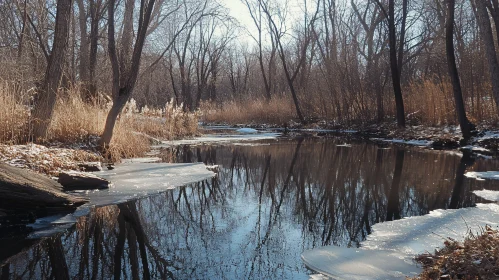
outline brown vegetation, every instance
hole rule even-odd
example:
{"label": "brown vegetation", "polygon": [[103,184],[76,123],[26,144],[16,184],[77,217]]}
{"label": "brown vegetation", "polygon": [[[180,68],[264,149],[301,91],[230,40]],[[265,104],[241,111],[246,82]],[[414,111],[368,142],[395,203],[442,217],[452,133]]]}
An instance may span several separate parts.
{"label": "brown vegetation", "polygon": [[[263,123],[281,125],[292,120],[298,120],[292,99],[288,96],[284,95],[272,98],[269,102],[265,97],[248,100],[233,101],[225,103],[221,106],[213,103],[206,102],[200,107],[203,114],[201,118],[204,122],[213,123],[227,123],[231,124],[252,123],[259,124]],[[408,121],[412,124],[431,126],[453,125],[457,122],[452,90],[451,82],[435,82],[430,79],[426,79],[422,82],[410,84],[404,88],[405,94],[404,98]],[[499,121],[494,102],[490,97],[476,96],[465,100],[469,118],[474,122],[479,124],[496,125]],[[328,102],[313,93],[308,93],[307,97],[302,94],[301,99],[304,105],[306,116],[319,117],[329,122],[334,122],[339,119],[334,110],[334,104]],[[341,124],[346,125],[354,123],[371,123],[377,121],[377,116],[369,113],[376,110],[375,103],[355,106],[362,103],[360,99],[354,101],[351,107],[347,110],[349,114]],[[386,112],[389,117],[394,115],[394,108],[387,107]],[[488,88],[488,85],[483,85],[482,88]],[[386,121],[392,119],[387,117]]]}
{"label": "brown vegetation", "polygon": [[[76,1],[72,7],[68,43],[60,86],[83,84],[79,92],[86,102],[94,101],[100,92],[111,93],[115,107],[111,115],[116,116],[132,94],[139,106],[162,107],[169,99],[186,111],[194,112],[201,107],[206,121],[237,123],[262,122],[280,124],[290,121],[320,119],[336,124],[392,122],[396,117],[401,127],[406,119],[411,124],[435,125],[456,124],[457,116],[447,68],[445,27],[453,27],[454,35],[447,41],[454,50],[466,115],[471,122],[497,122],[498,116],[494,74],[494,45],[497,15],[496,0],[479,1],[455,0],[455,16],[446,19],[447,9],[442,1],[333,0],[304,1],[300,10],[294,10],[280,1],[266,0],[244,0],[245,11],[252,19],[244,32],[235,18],[218,2],[213,0],[169,2],[149,0],[135,6],[129,1],[121,1],[116,8],[106,0]],[[56,5],[44,5],[44,1],[20,2],[10,0],[0,4],[0,15],[9,20],[0,23],[0,70],[0,77],[13,84],[20,83],[28,88],[43,89],[43,76],[48,66],[47,58],[55,49],[55,19]],[[152,125],[145,129],[161,134]],[[482,17],[483,12],[490,14],[491,18]],[[19,134],[14,128],[10,133]]]}
{"label": "brown vegetation", "polygon": [[[110,160],[116,161],[124,157],[134,157],[141,156],[150,149],[151,140],[149,136],[165,139],[171,139],[181,137],[187,137],[197,133],[197,115],[193,113],[186,113],[173,106],[169,103],[162,109],[155,110],[147,109],[140,111],[132,99],[117,123],[115,132],[119,137],[114,138],[108,151]],[[109,105],[101,101],[94,104],[84,102],[78,93],[80,88],[74,87],[69,89],[60,90],[53,118],[45,141],[51,145],[68,146],[78,148],[94,149],[98,137],[102,132]],[[30,113],[30,104],[31,96],[26,92],[19,90],[11,82],[3,81],[0,85],[0,143],[13,144],[24,144],[30,142],[32,138],[32,121]],[[3,148],[1,152],[4,158],[7,154]]]}
{"label": "brown vegetation", "polygon": [[433,254],[429,253],[417,256],[416,260],[423,265],[424,271],[417,277],[412,279],[426,280],[429,279],[495,279],[499,278],[499,231],[486,227],[481,234],[476,235],[471,233],[464,242],[460,242],[453,240],[446,240],[443,249],[436,251]]}

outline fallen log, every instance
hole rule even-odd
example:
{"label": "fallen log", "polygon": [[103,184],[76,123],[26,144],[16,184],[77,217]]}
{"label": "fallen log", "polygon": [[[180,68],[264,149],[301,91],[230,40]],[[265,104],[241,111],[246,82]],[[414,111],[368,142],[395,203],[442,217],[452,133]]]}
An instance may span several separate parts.
{"label": "fallen log", "polygon": [[39,210],[57,209],[64,210],[74,209],[78,206],[87,202],[85,198],[70,195],[62,192],[63,188],[60,184],[49,178],[29,170],[23,169],[0,163],[0,203],[3,214],[9,215],[11,213],[22,211],[31,212],[35,212]]}
{"label": "fallen log", "polygon": [[79,163],[78,165],[83,171],[87,172],[102,171],[102,167],[101,162],[82,162],[84,163]]}
{"label": "fallen log", "polygon": [[86,173],[73,171],[64,171],[59,173],[58,183],[60,183],[65,191],[80,190],[106,189],[109,188],[110,182],[107,180],[90,173]]}

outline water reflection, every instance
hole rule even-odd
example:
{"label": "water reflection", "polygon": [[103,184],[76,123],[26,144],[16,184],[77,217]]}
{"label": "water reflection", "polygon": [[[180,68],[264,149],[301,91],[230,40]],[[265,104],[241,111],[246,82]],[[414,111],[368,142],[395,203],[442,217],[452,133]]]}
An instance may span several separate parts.
{"label": "water reflection", "polygon": [[[434,209],[470,207],[479,200],[469,192],[475,189],[499,189],[496,184],[466,179],[463,175],[467,169],[498,168],[499,163],[474,160],[466,155],[462,157],[427,151],[399,149],[383,149],[371,144],[359,143],[346,147],[331,139],[302,139],[257,146],[213,146],[183,147],[162,150],[162,157],[168,161],[190,162],[199,161],[222,166],[217,177],[158,195],[118,205],[94,209],[89,216],[80,219],[74,228],[64,233],[18,249],[2,257],[1,279],[167,279],[171,278],[220,279],[307,279],[310,272],[302,264],[300,255],[304,250],[323,245],[356,246],[371,232],[371,227],[376,223],[414,215],[423,215]],[[8,241],[3,234],[0,243],[2,249]]]}

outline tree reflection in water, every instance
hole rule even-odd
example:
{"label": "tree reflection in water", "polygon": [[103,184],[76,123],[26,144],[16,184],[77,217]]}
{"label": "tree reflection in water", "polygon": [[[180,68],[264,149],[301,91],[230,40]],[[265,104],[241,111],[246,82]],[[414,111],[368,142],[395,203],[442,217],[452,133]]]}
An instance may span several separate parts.
{"label": "tree reflection in water", "polygon": [[[74,228],[62,234],[58,234],[2,261],[1,279],[34,278],[61,279],[165,279],[169,278],[244,279],[307,278],[308,271],[301,262],[300,255],[304,250],[323,245],[356,246],[371,232],[371,228],[375,223],[416,215],[423,215],[434,209],[469,207],[479,200],[469,192],[474,189],[497,188],[490,183],[470,180],[462,176],[467,168],[483,169],[482,160],[414,149],[383,149],[371,144],[357,143],[351,147],[337,146],[336,140],[322,139],[302,139],[293,141],[283,140],[276,144],[255,146],[215,146],[183,147],[163,151],[163,158],[170,161],[200,161],[221,166],[219,174],[215,178],[135,201],[94,209],[89,216],[80,219]],[[489,162],[489,168],[498,168],[497,163]]]}

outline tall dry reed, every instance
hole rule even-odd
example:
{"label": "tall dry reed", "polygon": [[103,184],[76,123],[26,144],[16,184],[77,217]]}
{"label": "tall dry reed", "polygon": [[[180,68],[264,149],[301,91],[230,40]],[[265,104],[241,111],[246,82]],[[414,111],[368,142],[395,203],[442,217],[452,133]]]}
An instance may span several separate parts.
{"label": "tall dry reed", "polygon": [[[202,108],[202,120],[209,123],[249,124],[253,123],[262,124],[274,124],[281,125],[297,118],[293,101],[290,96],[281,95],[273,98],[269,101],[263,98],[248,99],[229,102],[221,106],[211,103],[203,103]],[[436,126],[452,124],[457,124],[452,87],[449,82],[435,82],[429,79],[418,83],[414,82],[405,87],[403,92],[405,111],[409,124],[420,124],[428,126]],[[345,93],[334,96],[322,93],[308,93],[300,95],[302,110],[306,117],[312,117],[336,123],[372,123],[377,121],[377,110],[375,96],[369,92],[364,92],[357,94],[350,94],[347,99]],[[499,120],[498,112],[489,90],[478,91],[473,94],[465,94],[465,102],[468,118],[476,124],[497,124]],[[395,116],[395,108],[393,94],[390,90],[383,93],[384,119],[388,121],[393,120]],[[487,85],[482,85],[481,88],[488,89]]]}
{"label": "tall dry reed", "polygon": [[[166,104],[164,108],[155,110],[146,108],[138,109],[133,98],[126,106],[124,111],[120,116],[116,124],[112,141],[108,152],[111,159],[116,161],[124,157],[134,157],[141,156],[150,149],[151,140],[150,136],[162,139],[172,139],[182,137],[187,137],[197,134],[198,113],[186,113],[180,108],[174,106],[170,103]],[[76,86],[69,89],[60,90],[48,135],[47,143],[59,142],[67,144],[78,143],[84,143],[95,145],[97,137],[102,133],[110,104],[100,101],[93,103],[85,102],[80,95],[80,88]],[[30,108],[32,108],[32,94],[21,92],[12,82],[0,81],[0,143],[21,144],[29,142],[31,138],[31,127]]]}

